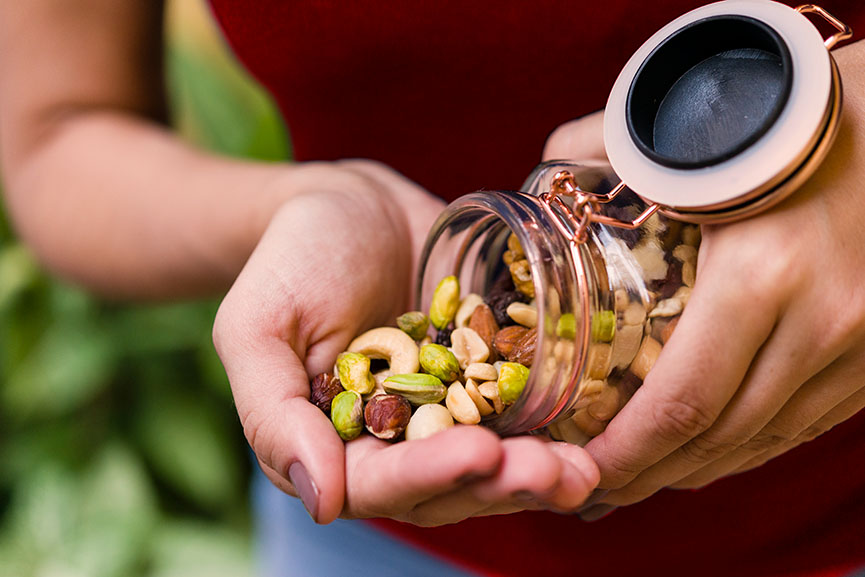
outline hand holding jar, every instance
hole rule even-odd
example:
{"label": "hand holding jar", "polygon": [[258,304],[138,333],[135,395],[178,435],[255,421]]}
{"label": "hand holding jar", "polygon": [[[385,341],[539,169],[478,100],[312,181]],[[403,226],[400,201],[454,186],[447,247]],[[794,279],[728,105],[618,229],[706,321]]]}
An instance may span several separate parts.
{"label": "hand holding jar", "polygon": [[282,185],[307,192],[296,194],[280,209],[218,311],[213,338],[228,374],[237,407],[248,440],[267,476],[283,491],[300,497],[313,519],[324,524],[338,517],[387,517],[427,526],[455,522],[468,517],[542,508],[572,510],[579,506],[598,482],[597,468],[584,449],[525,436],[503,440],[484,428],[459,426],[424,440],[394,444],[366,435],[344,445],[327,416],[308,400],[310,376],[330,370],[338,353],[357,335],[375,325],[389,324],[407,308],[420,245],[442,205],[415,185],[384,166],[363,160],[333,164],[307,165],[294,171]]}
{"label": "hand holding jar", "polygon": [[[865,300],[860,289],[865,269],[865,204],[860,187],[865,178],[865,43],[859,42],[835,53],[844,84],[844,104],[838,138],[819,170],[792,196],[768,212],[732,224],[704,226],[696,284],[679,324],[641,388],[600,435],[585,446],[601,468],[601,487],[610,491],[595,499],[598,504],[584,514],[593,519],[614,507],[638,502],[664,487],[691,488],[703,486],[721,477],[754,468],[838,425],[865,407],[865,340]],[[585,158],[603,154],[600,113],[563,126],[552,135],[545,150],[546,158]]]}

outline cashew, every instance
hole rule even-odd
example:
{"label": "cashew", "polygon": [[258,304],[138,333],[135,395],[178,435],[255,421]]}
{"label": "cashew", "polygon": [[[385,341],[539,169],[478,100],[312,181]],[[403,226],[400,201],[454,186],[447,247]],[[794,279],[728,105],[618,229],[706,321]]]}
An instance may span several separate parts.
{"label": "cashew", "polygon": [[348,351],[361,353],[371,358],[388,360],[391,374],[399,374],[416,373],[419,369],[419,349],[411,337],[398,328],[388,327],[380,327],[368,331],[357,337],[349,344]]}
{"label": "cashew", "polygon": [[470,293],[462,300],[457,311],[454,319],[455,327],[458,328],[466,327],[473,312],[474,312],[478,305],[483,304],[483,298],[479,295],[475,293]]}
{"label": "cashew", "polygon": [[458,381],[453,383],[449,386],[446,401],[446,406],[454,419],[463,424],[471,425],[479,423],[481,416],[478,408],[475,403],[461,383]]}

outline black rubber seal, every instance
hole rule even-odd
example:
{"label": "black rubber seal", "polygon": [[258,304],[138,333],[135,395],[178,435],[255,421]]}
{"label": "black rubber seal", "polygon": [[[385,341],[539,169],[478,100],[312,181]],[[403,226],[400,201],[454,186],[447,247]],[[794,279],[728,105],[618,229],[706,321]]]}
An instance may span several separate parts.
{"label": "black rubber seal", "polygon": [[788,100],[792,86],[793,72],[789,49],[775,30],[759,20],[739,15],[720,15],[696,21],[676,31],[657,46],[642,63],[631,83],[626,104],[626,122],[631,139],[644,155],[661,165],[673,168],[696,169],[714,165],[734,157],[752,145],[772,127]]}

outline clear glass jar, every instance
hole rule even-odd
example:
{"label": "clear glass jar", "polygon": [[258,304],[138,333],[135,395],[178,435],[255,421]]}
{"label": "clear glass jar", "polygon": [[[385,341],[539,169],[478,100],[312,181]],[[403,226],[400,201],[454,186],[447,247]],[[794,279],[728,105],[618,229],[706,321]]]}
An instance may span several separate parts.
{"label": "clear glass jar", "polygon": [[[459,278],[463,298],[473,292],[494,304],[511,276],[503,258],[511,231],[519,241],[530,269],[538,320],[534,354],[526,387],[515,403],[485,418],[482,424],[504,435],[545,429],[555,438],[581,444],[600,433],[638,388],[671,331],[694,282],[699,228],[654,215],[634,231],[609,225],[592,224],[583,242],[571,242],[577,228],[564,212],[541,201],[541,194],[550,190],[552,178],[563,169],[572,174],[579,190],[607,194],[619,180],[607,164],[594,162],[576,163],[553,162],[540,165],[526,182],[522,192],[483,191],[467,195],[450,204],[432,227],[422,258],[417,290],[419,309],[428,311],[433,292],[440,279],[452,274]],[[627,191],[602,207],[605,215],[632,221],[644,207],[637,197]]]}

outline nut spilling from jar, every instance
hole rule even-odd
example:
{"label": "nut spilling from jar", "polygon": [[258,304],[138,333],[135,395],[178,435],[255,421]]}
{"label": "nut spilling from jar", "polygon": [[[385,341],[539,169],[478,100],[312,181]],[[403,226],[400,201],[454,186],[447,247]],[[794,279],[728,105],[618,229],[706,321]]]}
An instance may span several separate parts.
{"label": "nut spilling from jar", "polygon": [[[501,260],[507,272],[483,295],[470,293],[462,297],[460,283],[456,276],[443,277],[432,295],[429,314],[412,310],[395,319],[398,327],[377,327],[358,336],[336,360],[334,372],[317,375],[311,382],[311,400],[330,416],[338,433],[346,442],[366,432],[388,441],[420,439],[458,424],[481,425],[508,410],[523,394],[538,355],[539,328],[555,333],[556,341],[550,361],[562,363],[574,356],[581,319],[571,313],[562,314],[552,324],[540,322],[535,299],[535,285],[529,262],[516,235],[510,234]],[[574,400],[567,411],[545,429],[552,438],[582,445],[601,432],[635,392],[651,369],[685,307],[696,278],[697,253],[700,240],[700,228],[652,216],[639,231],[623,231],[604,240],[606,260],[625,259],[639,272],[642,290],[633,290],[611,278],[608,297],[591,314],[589,343]],[[376,369],[375,359],[387,361],[387,368]]]}

